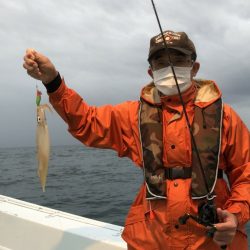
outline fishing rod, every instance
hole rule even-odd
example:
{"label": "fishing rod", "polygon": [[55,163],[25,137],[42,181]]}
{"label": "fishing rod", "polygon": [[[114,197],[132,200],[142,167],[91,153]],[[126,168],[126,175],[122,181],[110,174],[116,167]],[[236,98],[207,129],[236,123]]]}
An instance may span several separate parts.
{"label": "fishing rod", "polygon": [[[208,194],[208,196],[210,195],[210,193],[207,181],[206,182],[205,172],[203,168],[202,164],[198,150],[197,145],[194,138],[191,127],[189,119],[187,115],[185,104],[182,97],[179,86],[175,71],[171,59],[168,46],[167,45],[163,32],[161,24],[157,13],[155,5],[153,0],[151,0],[152,4],[157,20],[160,30],[163,41],[167,52],[169,64],[171,68],[173,74],[180,99],[185,117],[189,130],[191,137],[192,142],[194,146],[194,149],[196,153],[201,170],[202,174],[205,184],[206,189]],[[211,197],[208,197],[208,200],[209,198]]]}
{"label": "fishing rod", "polygon": [[[198,210],[198,216],[194,216],[190,214],[186,214],[183,216],[179,217],[179,222],[181,225],[186,224],[187,220],[190,218],[202,225],[211,227],[211,228],[207,233],[208,237],[213,237],[214,234],[216,230],[216,228],[213,224],[218,222],[218,219],[215,206],[213,203],[213,200],[214,196],[210,193],[208,184],[206,178],[205,172],[203,168],[201,160],[195,139],[193,134],[192,131],[191,125],[187,114],[185,104],[183,100],[174,68],[170,55],[168,46],[165,39],[162,28],[156,8],[153,0],[151,0],[151,1],[154,11],[158,24],[164,45],[167,52],[168,58],[168,62],[171,68],[175,81],[178,92],[183,110],[184,115],[188,126],[191,138],[192,144],[193,144],[195,153],[196,153],[200,168],[204,181],[207,192],[207,196],[206,197],[208,201],[209,202],[201,204]],[[228,246],[224,245],[220,247],[225,250]]]}

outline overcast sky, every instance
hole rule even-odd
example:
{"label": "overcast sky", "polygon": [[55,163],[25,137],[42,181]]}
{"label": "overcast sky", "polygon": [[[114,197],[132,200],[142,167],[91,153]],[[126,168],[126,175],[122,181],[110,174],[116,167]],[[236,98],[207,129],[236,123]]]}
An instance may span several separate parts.
{"label": "overcast sky", "polygon": [[[115,104],[128,100],[135,100],[139,98],[140,90],[150,79],[147,73],[147,57],[150,38],[160,32],[153,12],[150,0],[53,0],[0,0],[0,40],[1,50],[0,59],[1,67],[0,86],[0,115],[0,147],[35,146],[36,114],[35,94],[37,83],[43,93],[42,102],[48,102],[45,89],[40,83],[30,78],[22,67],[23,59],[26,48],[32,47],[41,52],[50,58],[69,86],[74,89],[91,105]],[[250,52],[250,0],[244,0],[210,1],[206,0],[155,0],[163,28],[178,31],[186,31],[195,44],[201,68],[197,77],[215,80],[223,91],[224,101],[230,104],[238,113],[249,128],[250,124],[249,108],[250,104],[250,68],[249,64]],[[67,133],[67,127],[55,112],[47,115],[52,145],[74,144],[75,140]]]}

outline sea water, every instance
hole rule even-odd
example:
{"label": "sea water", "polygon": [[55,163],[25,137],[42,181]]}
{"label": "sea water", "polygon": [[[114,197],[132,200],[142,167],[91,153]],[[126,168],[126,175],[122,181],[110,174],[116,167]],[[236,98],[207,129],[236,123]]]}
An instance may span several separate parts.
{"label": "sea water", "polygon": [[[110,150],[89,148],[81,145],[76,145],[72,146],[52,146],[51,151],[46,189],[45,193],[42,192],[37,175],[36,149],[34,147],[4,148],[0,148],[0,194],[67,212],[86,217],[106,222],[123,226],[128,210],[135,197],[143,181],[143,175],[141,170],[132,163],[129,159],[117,157],[116,153]],[[248,234],[250,237],[250,223],[247,227]]]}

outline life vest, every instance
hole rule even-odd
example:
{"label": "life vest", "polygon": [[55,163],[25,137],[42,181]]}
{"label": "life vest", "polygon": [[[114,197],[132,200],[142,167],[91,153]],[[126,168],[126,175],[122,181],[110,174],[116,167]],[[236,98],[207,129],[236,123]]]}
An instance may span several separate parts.
{"label": "life vest", "polygon": [[[209,191],[206,189],[204,177],[203,178],[197,155],[192,144],[192,176],[191,195],[193,199],[201,199],[213,194],[217,178],[219,162],[219,158],[221,142],[221,133],[222,121],[223,107],[221,98],[203,109],[195,105],[194,112],[194,120],[192,126],[192,131],[197,146]],[[162,110],[161,106],[156,106],[148,103],[141,99],[139,117],[140,124],[139,124],[143,157],[143,164],[144,174],[147,190],[146,199],[167,199],[166,188],[166,168],[168,167],[163,165],[163,139]]]}

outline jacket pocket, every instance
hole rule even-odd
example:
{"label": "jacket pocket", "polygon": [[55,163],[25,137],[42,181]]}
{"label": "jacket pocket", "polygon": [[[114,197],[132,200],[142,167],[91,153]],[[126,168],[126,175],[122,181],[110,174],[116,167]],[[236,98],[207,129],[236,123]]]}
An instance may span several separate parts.
{"label": "jacket pocket", "polygon": [[125,222],[125,226],[127,225],[134,224],[134,223],[146,220],[145,214],[144,207],[143,205],[139,205],[137,206],[132,206],[129,211],[128,215]]}
{"label": "jacket pocket", "polygon": [[122,238],[126,241],[128,245],[128,249],[145,250],[159,250],[157,241],[155,239],[152,233],[150,223],[148,223],[148,219],[145,214],[145,209],[143,205],[138,205],[140,206],[132,206],[125,222],[125,226],[122,234]]}

